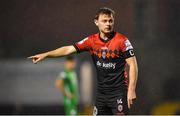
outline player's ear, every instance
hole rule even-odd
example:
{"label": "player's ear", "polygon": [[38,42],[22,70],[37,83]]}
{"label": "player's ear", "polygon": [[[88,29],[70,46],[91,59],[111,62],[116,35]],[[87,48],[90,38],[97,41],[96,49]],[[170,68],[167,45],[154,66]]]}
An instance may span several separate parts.
{"label": "player's ear", "polygon": [[97,27],[98,25],[97,19],[94,19],[94,22]]}

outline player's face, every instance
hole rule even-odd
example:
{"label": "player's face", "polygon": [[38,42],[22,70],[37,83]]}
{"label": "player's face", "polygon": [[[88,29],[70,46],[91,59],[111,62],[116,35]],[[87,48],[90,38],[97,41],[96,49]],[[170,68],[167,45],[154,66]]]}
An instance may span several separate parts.
{"label": "player's face", "polygon": [[65,64],[66,69],[71,70],[73,70],[75,67],[75,62],[73,61],[66,61]]}
{"label": "player's face", "polygon": [[99,28],[99,31],[105,34],[109,33],[113,31],[114,23],[114,18],[112,14],[110,15],[104,14],[100,14],[98,19],[96,20],[95,21],[96,26]]}

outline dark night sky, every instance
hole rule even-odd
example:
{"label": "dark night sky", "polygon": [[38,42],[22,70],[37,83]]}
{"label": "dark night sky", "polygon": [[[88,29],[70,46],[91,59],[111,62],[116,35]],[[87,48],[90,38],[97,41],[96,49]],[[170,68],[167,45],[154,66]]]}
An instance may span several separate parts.
{"label": "dark night sky", "polygon": [[[1,1],[1,15],[0,24],[1,48],[0,55],[2,58],[7,57],[13,58],[20,57],[24,57],[24,56],[38,51],[42,51],[56,48],[65,45],[73,44],[75,42],[79,41],[89,35],[97,32],[98,31],[93,22],[94,15],[99,7],[108,6],[113,8],[117,12],[116,29],[121,30],[125,33],[129,33],[127,34],[132,37],[134,20],[133,11],[134,7],[132,3],[125,0],[121,0],[121,4],[118,4],[118,0],[114,0],[113,2],[108,1],[104,2],[100,1],[95,4],[93,2],[72,0],[68,1],[50,0],[30,0],[32,1],[24,0],[11,0],[9,1]],[[126,9],[128,13],[124,12]]]}

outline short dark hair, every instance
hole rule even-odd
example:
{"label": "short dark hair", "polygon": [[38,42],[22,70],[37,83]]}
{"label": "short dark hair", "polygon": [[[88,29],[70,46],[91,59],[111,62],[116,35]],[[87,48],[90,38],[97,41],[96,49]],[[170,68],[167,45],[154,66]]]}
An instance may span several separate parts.
{"label": "short dark hair", "polygon": [[111,15],[112,14],[114,18],[115,13],[114,10],[111,9],[107,7],[103,7],[99,9],[96,14],[95,17],[96,21],[99,17],[99,15],[104,14]]}
{"label": "short dark hair", "polygon": [[74,60],[74,56],[71,55],[66,57],[66,61],[73,61]]}

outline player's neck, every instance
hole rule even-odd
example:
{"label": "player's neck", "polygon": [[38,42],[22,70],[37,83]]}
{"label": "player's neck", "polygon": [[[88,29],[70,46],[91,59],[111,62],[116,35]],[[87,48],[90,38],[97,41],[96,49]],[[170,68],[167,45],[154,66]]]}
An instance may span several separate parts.
{"label": "player's neck", "polygon": [[100,38],[104,40],[104,41],[108,41],[107,40],[112,38],[112,35],[114,35],[114,32],[108,33],[107,34],[100,32]]}

